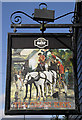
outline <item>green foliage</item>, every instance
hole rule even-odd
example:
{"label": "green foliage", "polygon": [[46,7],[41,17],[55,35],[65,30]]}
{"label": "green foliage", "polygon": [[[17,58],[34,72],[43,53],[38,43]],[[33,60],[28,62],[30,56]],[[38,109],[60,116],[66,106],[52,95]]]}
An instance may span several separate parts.
{"label": "green foliage", "polygon": [[70,72],[72,72],[71,69],[72,65],[72,61],[71,61],[73,54],[72,56],[72,51],[68,49],[64,50],[66,49],[61,49],[57,50],[59,49],[57,49],[51,50],[55,53],[53,54],[58,57],[62,60],[63,64],[64,67],[68,67]]}
{"label": "green foliage", "polygon": [[69,77],[68,75],[70,85],[72,86],[73,84],[73,79],[72,81],[73,77],[73,74],[72,76],[73,72],[73,54],[71,50],[67,49],[52,49],[51,52],[52,50],[55,56],[57,56],[61,61],[62,59],[62,63],[64,67],[64,71],[66,67],[67,68],[69,69]]}

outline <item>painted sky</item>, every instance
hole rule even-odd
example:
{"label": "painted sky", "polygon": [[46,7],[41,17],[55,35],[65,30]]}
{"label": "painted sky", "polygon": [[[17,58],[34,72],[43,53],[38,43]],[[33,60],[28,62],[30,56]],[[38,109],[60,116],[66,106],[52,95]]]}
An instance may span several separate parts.
{"label": "painted sky", "polygon": [[[4,97],[5,93],[6,77],[6,72],[7,56],[7,35],[9,32],[13,32],[13,29],[10,28],[11,23],[10,21],[10,17],[12,13],[18,10],[25,11],[23,12],[27,13],[32,16],[32,12],[33,13],[35,8],[39,8],[39,4],[42,2],[2,2],[2,17],[1,17],[1,13],[0,16],[1,19],[2,18],[2,24],[1,24],[2,26],[2,30],[0,31],[2,38],[1,37],[2,41],[0,39],[0,57],[2,54],[2,62],[0,58],[0,63],[3,63],[1,64],[0,64],[0,69],[1,67],[2,64],[2,72],[1,69],[0,70],[0,79],[2,76],[2,92],[0,92],[0,99],[1,97],[0,102],[2,102],[3,100],[2,107],[0,107],[0,109],[1,113],[3,108],[4,110]],[[71,12],[69,11],[74,11],[75,3],[73,2],[46,2],[46,3],[48,7],[48,9],[55,10],[55,18],[66,13]],[[74,15],[72,14],[70,15],[69,15],[56,21],[53,22],[56,24],[71,24],[71,17]],[[68,33],[69,31],[69,29],[47,29],[45,33],[66,33],[64,32]],[[30,33],[40,33],[40,30],[38,29],[17,29],[17,33],[21,32]],[[29,18],[28,18],[24,15],[22,15],[22,20],[23,22],[21,23],[26,24],[35,24],[38,23],[34,21]],[[50,116],[42,116],[45,117],[52,117]],[[0,9],[1,7],[1,1],[0,3]],[[0,83],[1,85],[1,80]],[[1,48],[2,46],[2,50]],[[1,23],[1,20],[0,22]]]}

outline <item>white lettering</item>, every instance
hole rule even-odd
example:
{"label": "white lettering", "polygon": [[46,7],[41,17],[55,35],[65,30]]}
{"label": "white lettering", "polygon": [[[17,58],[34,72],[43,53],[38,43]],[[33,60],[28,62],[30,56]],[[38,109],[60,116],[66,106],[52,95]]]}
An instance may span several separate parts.
{"label": "white lettering", "polygon": [[45,42],[41,42],[43,41],[39,42],[38,40],[37,44],[40,45],[45,45],[47,43]]}

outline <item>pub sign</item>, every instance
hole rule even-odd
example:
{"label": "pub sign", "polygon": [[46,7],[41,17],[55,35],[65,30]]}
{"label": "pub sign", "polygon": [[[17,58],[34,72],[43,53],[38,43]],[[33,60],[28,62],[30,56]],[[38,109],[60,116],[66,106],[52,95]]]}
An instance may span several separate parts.
{"label": "pub sign", "polygon": [[42,36],[42,34],[38,33],[9,33],[8,36],[8,44],[7,69],[6,90],[5,110],[5,114],[10,115],[14,114],[18,115],[22,115],[39,114],[60,114],[71,113],[72,110],[73,112],[77,110],[76,105],[75,87],[75,83],[76,79],[74,75],[73,58],[73,51],[71,50],[72,46],[72,35],[68,33],[62,34],[47,33]]}

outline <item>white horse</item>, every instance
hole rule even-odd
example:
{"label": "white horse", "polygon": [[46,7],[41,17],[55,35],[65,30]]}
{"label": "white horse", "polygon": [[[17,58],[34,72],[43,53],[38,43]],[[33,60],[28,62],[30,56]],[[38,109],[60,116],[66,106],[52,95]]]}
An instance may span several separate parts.
{"label": "white horse", "polygon": [[[27,84],[31,84],[30,85],[33,83],[35,83],[38,89],[38,95],[40,99],[41,97],[40,86],[40,84],[42,88],[43,100],[44,98],[44,86],[45,80],[46,78],[44,73],[43,72],[39,72],[39,75],[38,72],[30,72],[29,74],[28,72],[25,78],[25,81],[23,81]],[[26,92],[26,96],[25,99],[27,96],[27,90]],[[30,94],[30,99],[31,97],[31,93]],[[31,90],[29,91],[31,92]],[[27,89],[28,89],[28,88],[27,87]]]}
{"label": "white horse", "polygon": [[[51,93],[51,97],[52,95],[52,85],[53,87],[53,93],[55,91],[56,83],[56,71],[52,70],[48,70],[48,64],[46,62],[45,67],[45,68],[47,75],[48,78],[46,79],[49,79],[51,83],[50,82]],[[48,81],[46,81],[47,94],[48,96],[48,86],[47,85]],[[44,70],[44,72],[45,72],[45,71]]]}
{"label": "white horse", "polygon": [[[53,92],[54,90],[55,92],[56,80],[56,72],[52,70],[48,70],[50,71],[44,71],[44,72],[46,75],[46,79],[45,83],[46,89],[46,95],[47,97],[49,92],[48,83],[50,86],[51,93],[50,96],[52,96]],[[53,87],[53,91],[52,89]]]}
{"label": "white horse", "polygon": [[[40,73],[36,72],[32,72],[28,73],[27,74],[25,78],[25,82],[26,84],[30,84],[35,83],[38,89],[38,94],[39,98],[41,98],[40,85],[42,89],[43,100],[44,98],[44,87],[47,87],[46,88],[46,96],[48,96],[48,84],[50,84],[51,93],[50,96],[52,96],[52,85],[55,90],[56,80],[56,72],[52,70],[53,71],[48,71],[38,72]],[[53,85],[53,78],[54,76],[54,80],[55,80]],[[27,91],[26,93],[26,97],[25,98],[27,97]],[[45,85],[46,86],[44,86],[44,85]],[[30,90],[30,92],[31,92],[31,91]]]}
{"label": "white horse", "polygon": [[[53,91],[55,91],[56,83],[57,82],[56,79],[57,75],[56,77],[56,71],[52,70],[49,70],[52,74],[54,78],[53,89]],[[63,82],[64,90],[66,97],[67,95],[67,84],[66,86],[65,82]],[[48,68],[49,66],[46,62],[45,67],[46,71],[48,71]],[[48,86],[46,84],[47,91],[47,95],[48,93]],[[60,86],[58,84],[58,86],[60,90]],[[52,90],[52,85],[50,85],[51,87]],[[48,73],[48,75],[49,75],[49,74]],[[52,94],[51,93],[51,95],[52,95]]]}

